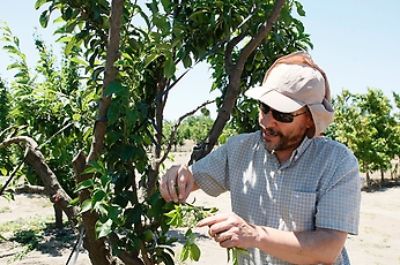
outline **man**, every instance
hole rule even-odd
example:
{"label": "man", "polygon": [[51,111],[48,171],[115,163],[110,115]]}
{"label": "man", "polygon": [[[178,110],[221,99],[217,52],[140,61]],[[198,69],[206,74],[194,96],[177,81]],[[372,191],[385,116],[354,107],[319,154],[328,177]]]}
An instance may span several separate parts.
{"label": "man", "polygon": [[248,90],[245,95],[259,102],[259,119],[260,131],[231,137],[227,143],[197,162],[190,168],[183,166],[172,167],[161,180],[160,191],[166,201],[184,202],[191,191],[201,188],[210,195],[216,196],[229,189],[233,213],[215,215],[199,221],[198,227],[208,226],[210,235],[224,248],[237,247],[249,249],[249,255],[241,255],[239,264],[350,264],[344,245],[348,233],[357,234],[358,230],[360,199],[360,180],[356,158],[345,146],[321,136],[333,119],[333,112],[330,102],[330,90],[325,74],[311,59],[307,53],[298,52],[278,59],[266,73],[262,86]]}

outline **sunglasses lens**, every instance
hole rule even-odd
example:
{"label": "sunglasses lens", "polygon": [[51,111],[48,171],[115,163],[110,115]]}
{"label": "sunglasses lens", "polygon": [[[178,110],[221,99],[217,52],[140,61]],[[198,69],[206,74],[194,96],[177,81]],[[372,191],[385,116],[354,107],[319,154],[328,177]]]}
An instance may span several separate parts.
{"label": "sunglasses lens", "polygon": [[279,121],[282,122],[287,123],[291,123],[293,120],[293,116],[289,113],[285,113],[274,111],[273,114],[274,118]]}
{"label": "sunglasses lens", "polygon": [[272,115],[274,119],[280,122],[286,123],[290,123],[292,122],[294,118],[292,114],[288,113],[283,113],[275,110],[271,110],[271,108],[267,105],[263,103],[260,102],[260,108],[262,112],[266,115],[270,110],[272,111]]}

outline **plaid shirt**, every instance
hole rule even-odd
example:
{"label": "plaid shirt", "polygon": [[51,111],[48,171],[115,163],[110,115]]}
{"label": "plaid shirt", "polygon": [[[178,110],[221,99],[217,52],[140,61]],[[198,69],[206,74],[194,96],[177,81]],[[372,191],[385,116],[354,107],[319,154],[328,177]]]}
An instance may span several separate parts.
{"label": "plaid shirt", "polygon": [[[227,143],[194,164],[191,169],[198,186],[210,195],[217,196],[226,191],[230,191],[232,210],[237,214],[252,224],[271,227],[284,231],[304,231],[313,230],[317,227],[333,229],[353,234],[358,234],[361,187],[357,161],[353,154],[342,144],[323,137],[319,137],[311,139],[305,138],[301,144],[292,154],[289,160],[281,164],[274,155],[266,150],[260,131],[231,137]],[[265,253],[257,249],[250,249],[250,255],[240,257],[240,264],[252,264],[256,265],[273,264],[289,264]],[[335,264],[350,264],[344,248]]]}

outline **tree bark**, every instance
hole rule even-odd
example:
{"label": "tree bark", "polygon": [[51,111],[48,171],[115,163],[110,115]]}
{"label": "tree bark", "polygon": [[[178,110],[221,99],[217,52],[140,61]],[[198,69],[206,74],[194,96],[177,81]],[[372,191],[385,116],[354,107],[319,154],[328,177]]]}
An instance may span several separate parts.
{"label": "tree bark", "polygon": [[55,224],[56,228],[61,229],[64,227],[63,222],[63,214],[62,210],[55,205],[53,205],[55,216]]}
{"label": "tree bark", "polygon": [[240,92],[240,80],[246,61],[251,54],[262,42],[267,36],[272,29],[273,24],[278,20],[281,11],[285,3],[285,0],[277,0],[271,14],[265,23],[260,28],[256,36],[252,37],[251,41],[242,49],[238,61],[234,64],[232,61],[232,54],[234,46],[237,45],[244,36],[240,35],[233,39],[228,43],[227,48],[228,52],[225,55],[225,66],[226,70],[229,75],[229,82],[227,90],[224,96],[223,103],[219,110],[218,115],[211,129],[205,142],[198,148],[193,151],[189,165],[205,156],[212,151],[218,139],[221,134],[226,123],[229,121],[232,110],[235,105]]}

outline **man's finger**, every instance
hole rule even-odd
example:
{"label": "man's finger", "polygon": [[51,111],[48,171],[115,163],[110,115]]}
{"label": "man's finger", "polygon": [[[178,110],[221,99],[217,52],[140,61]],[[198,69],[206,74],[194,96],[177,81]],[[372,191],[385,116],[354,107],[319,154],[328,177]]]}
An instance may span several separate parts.
{"label": "man's finger", "polygon": [[162,197],[166,202],[170,202],[172,199],[170,195],[169,194],[169,190],[166,184],[166,183],[167,182],[162,180],[160,184],[160,192]]}
{"label": "man's finger", "polygon": [[231,239],[232,236],[230,232],[226,231],[228,232],[218,233],[220,234],[215,234],[214,239],[215,241],[220,243]]}
{"label": "man's finger", "polygon": [[184,192],[185,196],[182,199],[184,203],[187,199],[187,198],[191,192],[193,188],[194,184],[194,182],[187,182],[185,189],[185,194]]}
{"label": "man's finger", "polygon": [[182,173],[178,175],[178,191],[179,201],[183,203],[187,196],[186,197],[186,192],[187,180],[183,174]]}
{"label": "man's finger", "polygon": [[212,225],[219,222],[226,220],[228,218],[228,214],[222,213],[221,213],[202,219],[197,225],[197,227],[211,226]]}
{"label": "man's finger", "polygon": [[216,235],[227,231],[232,228],[232,224],[228,222],[225,220],[218,222],[211,225],[209,231],[210,235],[214,237]]}
{"label": "man's finger", "polygon": [[169,178],[169,182],[168,186],[169,190],[169,193],[173,201],[177,203],[178,201],[177,191],[176,191],[177,189],[176,176],[171,176],[171,178]]}
{"label": "man's finger", "polygon": [[175,187],[172,189],[170,189],[170,183],[171,179],[177,178],[176,177],[177,172],[179,168],[180,167],[175,165],[175,166],[170,167],[162,178],[161,180],[160,187],[160,192],[165,201],[169,202],[173,200],[172,193],[170,193],[175,191],[175,195],[176,194]]}

